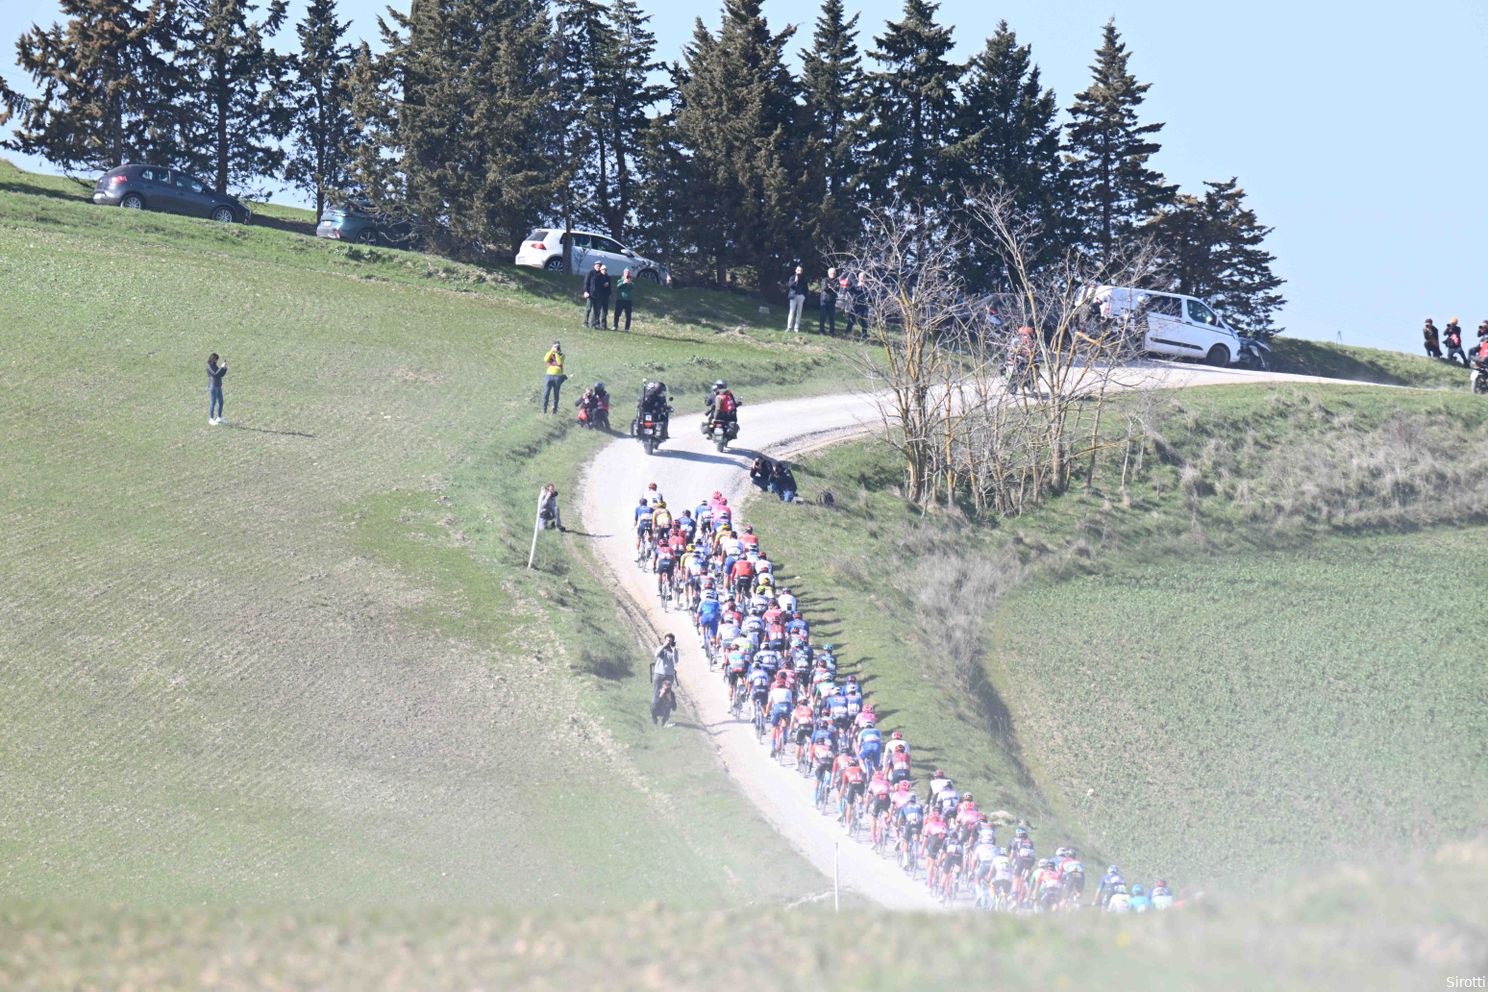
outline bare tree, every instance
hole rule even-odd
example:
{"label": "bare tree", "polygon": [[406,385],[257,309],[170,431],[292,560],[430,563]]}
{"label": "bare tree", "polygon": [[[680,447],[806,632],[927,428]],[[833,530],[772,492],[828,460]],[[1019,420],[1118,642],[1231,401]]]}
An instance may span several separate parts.
{"label": "bare tree", "polygon": [[[865,245],[842,259],[843,270],[867,283],[853,302],[869,316],[867,338],[875,346],[865,364],[879,391],[884,438],[904,457],[907,496],[924,510],[939,502],[965,501],[977,512],[1016,516],[1082,478],[1093,486],[1102,450],[1130,444],[1144,413],[1139,402],[1124,411],[1128,421],[1124,432],[1108,429],[1108,397],[1146,374],[1132,364],[1140,351],[1142,314],[1125,321],[1111,321],[1093,302],[1097,284],[1141,285],[1154,263],[1145,251],[1115,267],[1098,270],[1076,251],[1035,269],[1035,258],[1048,258],[1038,226],[1018,213],[1009,198],[995,194],[970,195],[967,228],[950,227],[911,212],[889,210],[873,216]],[[1006,273],[1007,292],[974,297],[963,283],[952,260],[969,252],[992,253]]]}

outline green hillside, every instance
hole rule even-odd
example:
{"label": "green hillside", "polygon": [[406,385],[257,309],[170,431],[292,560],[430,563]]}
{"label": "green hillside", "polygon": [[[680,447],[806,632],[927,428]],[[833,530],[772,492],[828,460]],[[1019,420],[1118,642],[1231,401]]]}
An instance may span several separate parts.
{"label": "green hillside", "polygon": [[837,508],[760,503],[750,516],[779,545],[822,550],[788,562],[811,601],[824,604],[832,635],[892,708],[887,725],[905,728],[922,759],[947,767],[985,803],[1029,817],[1045,846],[1075,840],[1092,860],[1113,861],[1143,877],[1164,874],[1188,890],[1272,888],[1298,868],[1371,854],[1399,859],[1473,834],[1488,817],[1483,635],[1471,616],[1473,596],[1488,578],[1488,556],[1474,551],[1488,535],[1488,407],[1469,395],[1323,385],[1186,390],[1153,411],[1154,435],[1124,493],[1117,463],[1094,490],[1081,487],[1028,516],[997,526],[976,526],[953,512],[920,518],[895,493],[900,477],[891,457],[866,443],[831,449],[807,460],[802,477],[806,496],[832,490]]}
{"label": "green hillside", "polygon": [[[723,370],[757,395],[833,388],[850,373],[843,355],[756,329],[752,305],[718,294],[642,291],[635,335],[581,330],[572,285],[540,273],[482,269],[394,251],[368,251],[266,229],[95,207],[10,168],[0,203],[0,434],[6,438],[0,509],[10,528],[0,553],[1,752],[5,759],[0,865],[8,900],[169,907],[188,905],[626,904],[652,896],[705,907],[795,896],[820,884],[735,795],[701,738],[651,733],[635,640],[592,575],[582,535],[545,537],[536,572],[524,572],[535,491],[550,478],[570,495],[584,460],[605,439],[538,412],[543,352],[555,336],[564,339],[575,386],[603,377],[623,404],[643,375],[663,374],[695,406],[705,383]],[[213,350],[227,357],[226,427],[207,426],[204,359]],[[720,849],[709,840],[718,823],[734,824],[741,842]]]}

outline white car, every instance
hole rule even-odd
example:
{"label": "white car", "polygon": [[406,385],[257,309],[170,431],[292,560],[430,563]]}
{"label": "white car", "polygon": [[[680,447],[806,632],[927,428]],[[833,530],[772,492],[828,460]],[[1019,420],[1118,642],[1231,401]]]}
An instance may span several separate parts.
{"label": "white car", "polygon": [[585,275],[596,262],[604,262],[613,278],[619,278],[624,268],[630,268],[635,278],[657,284],[670,284],[671,278],[665,265],[640,255],[611,238],[598,232],[572,230],[565,240],[562,229],[538,228],[532,231],[519,247],[514,264],[561,272],[563,268],[562,246],[567,240],[571,254],[571,272],[576,275]]}
{"label": "white car", "polygon": [[1143,351],[1162,356],[1200,360],[1216,366],[1249,365],[1260,368],[1269,368],[1269,346],[1259,339],[1240,334],[1228,325],[1220,314],[1202,300],[1185,295],[1131,288],[1103,286],[1094,290],[1089,299],[1099,307],[1102,317],[1112,320],[1130,319],[1143,330]]}

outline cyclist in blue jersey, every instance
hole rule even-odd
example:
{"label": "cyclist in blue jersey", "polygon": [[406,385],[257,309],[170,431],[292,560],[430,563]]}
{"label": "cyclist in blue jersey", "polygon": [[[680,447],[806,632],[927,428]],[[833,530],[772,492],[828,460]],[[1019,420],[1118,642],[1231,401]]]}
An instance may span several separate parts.
{"label": "cyclist in blue jersey", "polygon": [[865,768],[869,770],[870,774],[879,770],[882,753],[882,734],[873,722],[866,724],[857,736],[857,743],[859,756]]}
{"label": "cyclist in blue jersey", "polygon": [[636,533],[636,550],[639,555],[643,542],[652,529],[653,519],[653,511],[649,502],[643,496],[634,511],[634,525]]}

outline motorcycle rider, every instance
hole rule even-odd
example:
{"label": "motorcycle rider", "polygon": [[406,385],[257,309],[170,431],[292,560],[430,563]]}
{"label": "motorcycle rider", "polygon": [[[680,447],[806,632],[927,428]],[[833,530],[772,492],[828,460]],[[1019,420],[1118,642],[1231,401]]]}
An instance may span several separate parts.
{"label": "motorcycle rider", "polygon": [[672,409],[666,385],[659,381],[646,381],[643,385],[637,408],[637,421],[648,417],[657,423],[661,429],[660,439],[664,441],[669,437],[669,417]]}
{"label": "motorcycle rider", "polygon": [[725,426],[726,437],[730,439],[737,437],[738,430],[737,409],[739,402],[730,389],[725,381],[720,379],[715,382],[708,396],[706,413],[702,427],[705,437],[708,433],[713,422],[722,422]]}

